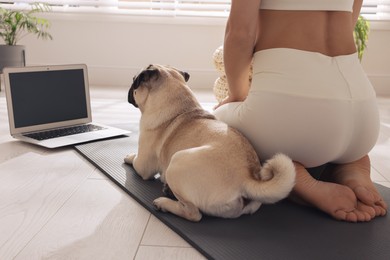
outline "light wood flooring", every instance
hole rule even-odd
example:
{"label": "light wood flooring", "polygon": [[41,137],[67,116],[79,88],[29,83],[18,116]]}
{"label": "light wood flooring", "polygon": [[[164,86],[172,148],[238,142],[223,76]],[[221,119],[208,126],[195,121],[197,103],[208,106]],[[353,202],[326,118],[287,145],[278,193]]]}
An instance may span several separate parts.
{"label": "light wood flooring", "polygon": [[[98,170],[71,148],[65,148],[50,150],[16,141],[10,137],[4,89],[0,93],[0,260],[15,259],[151,259],[203,259],[203,256],[110,181]],[[140,115],[138,110],[127,103],[127,88],[91,88],[92,109],[95,120],[102,123],[126,128],[128,124],[137,123]],[[381,133],[377,144],[370,154],[372,159],[373,180],[390,188],[390,98],[377,98],[381,111]],[[209,103],[207,108],[210,109],[215,100],[211,92],[201,92],[196,92],[200,101]]]}

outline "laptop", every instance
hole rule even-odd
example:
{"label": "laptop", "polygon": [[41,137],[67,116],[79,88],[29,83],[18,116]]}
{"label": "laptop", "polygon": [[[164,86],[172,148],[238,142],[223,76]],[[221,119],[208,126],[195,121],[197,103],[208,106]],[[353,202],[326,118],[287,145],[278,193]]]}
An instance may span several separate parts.
{"label": "laptop", "polygon": [[54,148],[66,146],[128,134],[131,132],[125,130],[92,122],[87,66],[84,64],[77,64],[75,65],[59,65],[6,68],[3,70],[5,86],[10,132],[11,136],[17,139],[49,148]]}

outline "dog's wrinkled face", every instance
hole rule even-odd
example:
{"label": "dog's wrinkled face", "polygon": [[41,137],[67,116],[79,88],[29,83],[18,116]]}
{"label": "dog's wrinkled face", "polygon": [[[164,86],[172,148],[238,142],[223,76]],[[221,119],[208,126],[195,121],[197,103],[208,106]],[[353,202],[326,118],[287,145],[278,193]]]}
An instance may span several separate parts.
{"label": "dog's wrinkled face", "polygon": [[143,102],[147,97],[148,93],[153,89],[151,88],[157,87],[163,83],[164,78],[171,76],[178,78],[178,75],[181,75],[181,80],[187,82],[190,76],[187,72],[184,72],[171,67],[158,65],[150,65],[145,69],[143,70],[137,75],[133,78],[133,82],[130,89],[128,93],[128,102],[135,106],[135,107],[139,107],[139,104]]}

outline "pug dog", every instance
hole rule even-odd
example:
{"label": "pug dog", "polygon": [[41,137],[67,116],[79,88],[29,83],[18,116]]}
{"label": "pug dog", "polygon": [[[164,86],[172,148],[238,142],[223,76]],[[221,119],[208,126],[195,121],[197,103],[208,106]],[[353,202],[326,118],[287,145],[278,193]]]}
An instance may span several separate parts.
{"label": "pug dog", "polygon": [[151,65],[134,77],[128,96],[128,102],[141,110],[140,131],[137,154],[131,154],[125,157],[124,161],[133,166],[138,175],[145,180],[152,179],[159,172],[161,181],[167,185],[175,198],[161,197],[153,201],[156,208],[165,212],[170,212],[191,221],[200,221],[203,214],[226,218],[236,218],[244,214],[251,214],[258,210],[262,203],[274,203],[287,197],[295,184],[295,168],[291,159],[284,154],[277,154],[261,166],[260,161],[254,149],[246,138],[238,131],[219,121],[210,113],[203,109],[186,83],[189,78],[189,74],[169,66]]}

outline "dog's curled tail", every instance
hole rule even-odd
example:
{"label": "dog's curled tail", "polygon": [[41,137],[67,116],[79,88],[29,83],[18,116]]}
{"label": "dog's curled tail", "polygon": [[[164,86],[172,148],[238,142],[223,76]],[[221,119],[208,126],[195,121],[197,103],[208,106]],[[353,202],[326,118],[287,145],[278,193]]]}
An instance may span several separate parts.
{"label": "dog's curled tail", "polygon": [[295,167],[291,159],[287,156],[283,154],[277,154],[265,162],[261,170],[257,175],[257,179],[253,178],[252,180],[247,182],[245,186],[245,192],[248,199],[259,201],[263,203],[274,203],[287,197],[293,188],[295,184],[295,175],[296,177]]}

